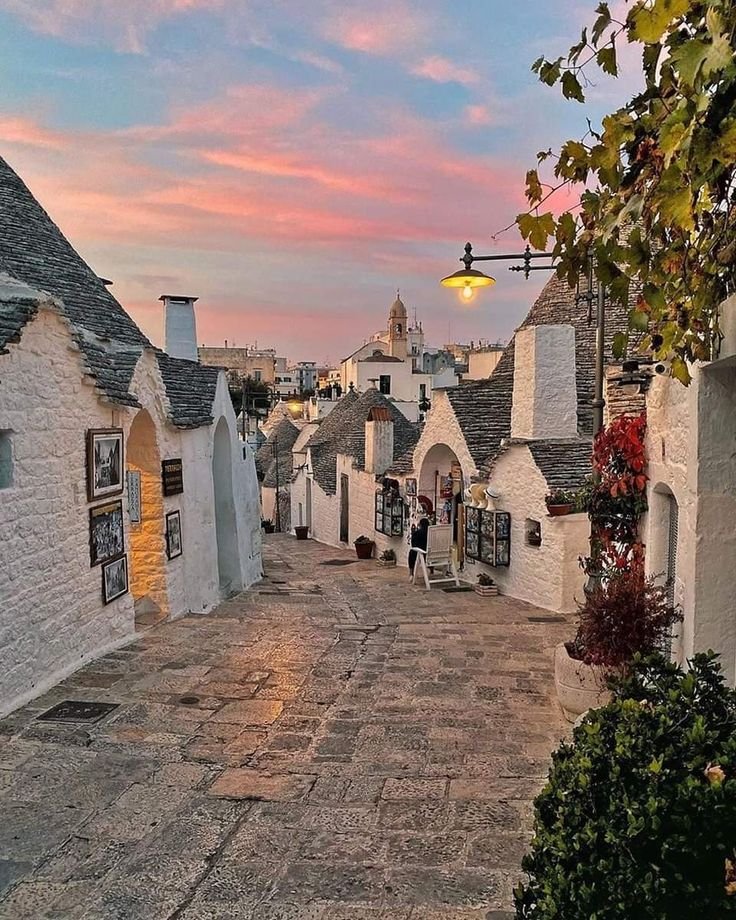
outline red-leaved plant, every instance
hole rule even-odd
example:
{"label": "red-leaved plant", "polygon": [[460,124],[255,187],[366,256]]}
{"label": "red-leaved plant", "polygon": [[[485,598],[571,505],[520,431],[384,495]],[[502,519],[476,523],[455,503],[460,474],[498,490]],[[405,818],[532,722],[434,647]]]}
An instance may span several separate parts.
{"label": "red-leaved plant", "polygon": [[618,572],[593,588],[580,606],[580,621],[575,641],[567,648],[572,657],[592,665],[599,665],[611,670],[624,671],[637,653],[649,654],[661,649],[675,624],[682,619],[681,611],[670,603],[665,588],[656,584],[653,577],[646,577],[642,560],[638,558],[627,570]]}

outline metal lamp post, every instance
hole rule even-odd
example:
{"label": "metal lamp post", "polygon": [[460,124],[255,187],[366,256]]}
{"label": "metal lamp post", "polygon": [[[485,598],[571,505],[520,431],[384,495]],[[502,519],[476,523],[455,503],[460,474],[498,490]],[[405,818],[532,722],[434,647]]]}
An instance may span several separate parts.
{"label": "metal lamp post", "polygon": [[[554,257],[552,253],[532,251],[528,245],[523,252],[473,256],[472,246],[469,241],[465,246],[464,254],[459,260],[464,263],[464,268],[443,278],[440,283],[446,287],[460,289],[462,298],[468,301],[474,296],[475,289],[495,285],[496,279],[472,267],[475,262],[496,261],[513,261],[522,263],[508,267],[510,271],[523,273],[527,280],[532,271],[552,270],[556,267],[551,261]],[[587,302],[591,311],[594,298],[597,302],[596,323],[595,382],[592,402],[593,418],[593,437],[602,429],[605,403],[604,394],[605,314],[605,289],[599,281],[596,298],[593,288],[593,262],[591,257],[589,262],[588,275],[588,290],[583,294],[578,296]],[[551,264],[532,264],[540,259],[549,259]]]}

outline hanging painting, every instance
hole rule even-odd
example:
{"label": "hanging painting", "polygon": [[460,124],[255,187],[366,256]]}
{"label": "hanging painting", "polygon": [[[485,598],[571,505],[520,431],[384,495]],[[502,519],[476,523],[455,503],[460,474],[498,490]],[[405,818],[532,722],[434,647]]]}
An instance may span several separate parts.
{"label": "hanging painting", "polygon": [[172,559],[182,555],[183,550],[180,511],[176,510],[166,514],[166,545],[168,558]]}
{"label": "hanging painting", "polygon": [[125,555],[102,565],[102,580],[103,602],[107,604],[128,592],[128,583],[127,556]]}
{"label": "hanging painting", "polygon": [[124,552],[124,532],[122,502],[119,500],[91,508],[89,513],[90,519],[90,558],[91,566],[95,566],[119,556]]}
{"label": "hanging painting", "polygon": [[87,431],[87,484],[88,500],[92,501],[102,498],[122,493],[124,484],[123,429],[95,429]]}

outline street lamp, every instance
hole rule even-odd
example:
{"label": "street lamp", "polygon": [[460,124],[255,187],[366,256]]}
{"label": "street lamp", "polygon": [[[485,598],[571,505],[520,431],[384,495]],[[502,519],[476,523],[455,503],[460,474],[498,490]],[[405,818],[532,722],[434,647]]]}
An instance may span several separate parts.
{"label": "street lamp", "polygon": [[[472,299],[476,288],[493,286],[496,282],[494,278],[472,267],[474,262],[487,261],[513,261],[522,263],[508,267],[510,271],[523,273],[527,280],[532,271],[552,270],[556,267],[553,261],[554,254],[546,252],[533,252],[528,245],[522,253],[509,253],[477,256],[473,255],[472,246],[469,241],[465,246],[464,255],[459,259],[465,264],[463,268],[442,279],[440,283],[446,287],[460,289],[462,298],[467,301]],[[595,383],[592,403],[593,415],[593,437],[603,428],[603,413],[605,402],[603,395],[604,376],[605,328],[605,293],[603,285],[599,282],[597,294]],[[595,295],[593,289],[593,262],[591,257],[588,269],[588,291],[577,296],[587,303],[591,312]],[[550,260],[549,264],[531,264],[538,259]]]}

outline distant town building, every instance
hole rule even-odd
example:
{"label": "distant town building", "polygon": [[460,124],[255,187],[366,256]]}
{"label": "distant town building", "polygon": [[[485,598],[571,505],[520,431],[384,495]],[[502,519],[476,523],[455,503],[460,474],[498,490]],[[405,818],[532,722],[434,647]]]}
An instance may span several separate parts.
{"label": "distant town building", "polygon": [[269,348],[264,349],[248,345],[240,347],[229,346],[226,340],[224,347],[202,346],[197,349],[200,363],[207,366],[223,367],[232,373],[240,377],[249,377],[256,381],[270,385],[274,385],[277,374],[280,370],[286,371],[286,359],[278,356],[275,349]]}
{"label": "distant town building", "polygon": [[504,345],[498,343],[481,345],[469,349],[467,353],[467,370],[462,374],[463,380],[480,380],[490,377],[502,357]]}
{"label": "distant town building", "polygon": [[302,394],[308,391],[316,391],[318,380],[318,372],[316,362],[310,361],[302,361],[291,365],[288,369],[289,373],[294,377],[299,393]]}
{"label": "distant town building", "polygon": [[[352,388],[361,394],[373,387],[396,404],[409,420],[418,420],[420,413],[419,405],[431,397],[432,391],[437,388],[457,384],[454,366],[437,362],[438,369],[427,372],[424,367],[425,355],[435,354],[425,348],[423,329],[416,321],[409,327],[406,307],[398,294],[390,309],[386,329],[376,334],[367,342],[358,348],[341,363],[341,385],[343,394]],[[435,359],[429,357],[430,367]]]}

